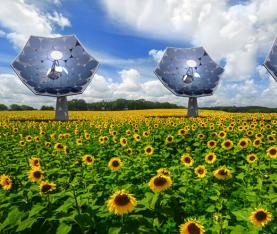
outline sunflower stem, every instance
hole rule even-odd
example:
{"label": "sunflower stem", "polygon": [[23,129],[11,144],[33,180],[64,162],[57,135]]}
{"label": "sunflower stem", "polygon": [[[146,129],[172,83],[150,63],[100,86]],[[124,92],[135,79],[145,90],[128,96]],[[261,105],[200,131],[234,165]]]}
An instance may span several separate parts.
{"label": "sunflower stem", "polygon": [[79,215],[80,215],[80,208],[77,200],[76,191],[74,187],[73,192],[75,203],[76,208]]}

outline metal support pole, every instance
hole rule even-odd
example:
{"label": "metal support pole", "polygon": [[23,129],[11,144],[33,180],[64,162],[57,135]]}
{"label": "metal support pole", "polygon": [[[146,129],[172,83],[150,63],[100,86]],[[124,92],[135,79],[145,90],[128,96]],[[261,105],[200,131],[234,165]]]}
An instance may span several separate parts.
{"label": "metal support pole", "polygon": [[57,97],[56,105],[55,118],[56,120],[61,121],[67,121],[69,119],[68,112],[68,108],[67,97],[65,96],[60,96],[62,97]]}
{"label": "metal support pole", "polygon": [[198,117],[198,109],[197,98],[195,97],[189,97],[188,103],[188,107],[187,116],[190,117]]}

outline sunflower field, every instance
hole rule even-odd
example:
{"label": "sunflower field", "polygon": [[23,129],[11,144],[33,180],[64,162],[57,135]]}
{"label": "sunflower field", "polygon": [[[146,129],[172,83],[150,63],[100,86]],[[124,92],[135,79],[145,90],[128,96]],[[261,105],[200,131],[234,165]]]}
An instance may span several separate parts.
{"label": "sunflower field", "polygon": [[142,233],[224,234],[277,234],[276,216],[277,192],[277,146],[276,142],[277,114],[236,114],[217,111],[201,111],[198,118],[186,119],[184,110],[148,110],[142,111],[96,112],[70,112],[71,121],[65,122],[52,121],[54,113],[50,111],[0,112],[0,233],[97,233],[101,234]]}

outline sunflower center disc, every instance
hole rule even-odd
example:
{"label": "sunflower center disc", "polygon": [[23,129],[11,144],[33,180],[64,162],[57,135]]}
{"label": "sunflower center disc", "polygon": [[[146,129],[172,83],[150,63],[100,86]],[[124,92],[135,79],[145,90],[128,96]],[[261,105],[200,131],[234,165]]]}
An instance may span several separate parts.
{"label": "sunflower center disc", "polygon": [[130,200],[128,196],[125,194],[121,194],[123,195],[117,195],[115,199],[115,203],[120,206],[124,206],[128,204]]}
{"label": "sunflower center disc", "polygon": [[256,214],[256,218],[261,221],[262,220],[266,219],[266,214],[263,212],[261,211]]}
{"label": "sunflower center disc", "polygon": [[196,224],[192,223],[188,226],[188,230],[190,234],[200,234],[200,229],[199,226],[198,228]]}
{"label": "sunflower center disc", "polygon": [[162,185],[166,184],[167,180],[163,177],[159,177],[154,180],[154,184],[157,186],[164,186]]}

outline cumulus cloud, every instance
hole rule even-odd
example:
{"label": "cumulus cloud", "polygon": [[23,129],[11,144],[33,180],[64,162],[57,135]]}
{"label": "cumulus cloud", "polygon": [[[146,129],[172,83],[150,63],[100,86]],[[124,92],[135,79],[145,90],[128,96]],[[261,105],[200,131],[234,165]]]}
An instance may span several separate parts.
{"label": "cumulus cloud", "polygon": [[[115,0],[102,0],[104,6],[110,17],[122,24],[126,25],[140,33],[157,38],[171,40],[177,40],[190,43],[195,46],[204,46],[210,55],[218,62],[224,58],[226,63],[224,78],[236,80],[245,80],[250,78],[257,64],[257,57],[258,53],[262,53],[269,48],[276,35],[277,21],[277,16],[272,9],[277,9],[277,1],[273,0],[262,0],[250,1],[244,5],[239,4],[231,6],[228,4],[229,0],[201,0],[197,1],[189,0],[123,0],[119,2]],[[157,51],[153,50],[149,53],[157,59]]]}
{"label": "cumulus cloud", "polygon": [[1,4],[0,19],[0,26],[2,26],[7,38],[11,41],[14,46],[18,48],[22,48],[25,44],[27,40],[30,35],[47,36],[54,36],[58,35],[54,32],[54,26],[57,25],[63,28],[69,26],[70,26],[70,21],[61,14],[57,12],[55,12],[52,14],[49,13],[45,14],[33,4],[28,4],[23,0],[9,0]]}
{"label": "cumulus cloud", "polygon": [[68,19],[62,15],[62,14],[55,11],[54,11],[52,15],[50,14],[47,15],[47,17],[51,22],[56,24],[62,28],[63,30],[66,26],[67,27],[71,26],[71,24],[69,20],[70,19]]}

